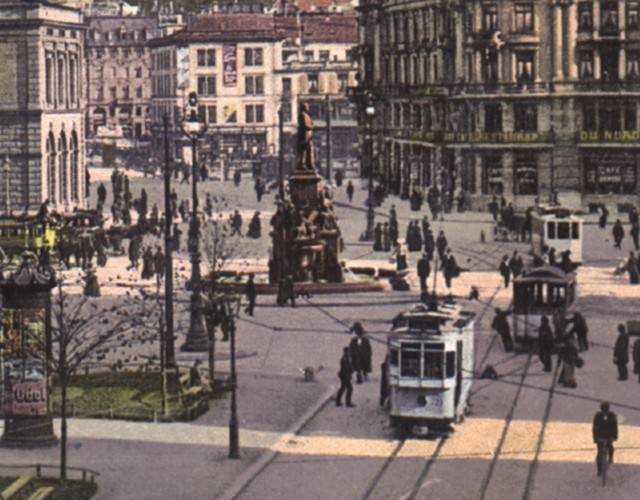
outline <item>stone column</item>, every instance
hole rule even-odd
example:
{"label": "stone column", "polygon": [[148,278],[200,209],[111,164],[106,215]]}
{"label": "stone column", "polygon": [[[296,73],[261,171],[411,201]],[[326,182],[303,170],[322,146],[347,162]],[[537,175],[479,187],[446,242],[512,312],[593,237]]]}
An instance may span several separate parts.
{"label": "stone column", "polygon": [[593,26],[594,34],[597,36],[595,37],[599,36],[600,24],[600,1],[598,0],[594,0],[593,5]]}
{"label": "stone column", "polygon": [[576,80],[578,75],[575,52],[577,35],[577,2],[572,2],[568,8],[568,48],[567,53],[568,61],[568,75],[571,80]]}
{"label": "stone column", "polygon": [[560,80],[564,79],[563,62],[563,23],[562,8],[560,4],[555,4],[553,7],[553,31],[554,35],[553,42],[553,46],[554,80]]}
{"label": "stone column", "polygon": [[626,49],[623,47],[621,47],[619,55],[619,78],[622,82],[625,79],[626,75]]}
{"label": "stone column", "polygon": [[483,83],[482,66],[482,61],[483,55],[482,51],[474,51],[474,66],[475,72],[474,79],[474,83]]}
{"label": "stone column", "polygon": [[625,39],[626,17],[626,2],[619,1],[617,2],[618,8],[618,29],[620,33],[620,39],[623,40]]}
{"label": "stone column", "polygon": [[594,80],[600,80],[601,76],[601,64],[600,53],[598,49],[594,50],[594,65],[593,74]]}

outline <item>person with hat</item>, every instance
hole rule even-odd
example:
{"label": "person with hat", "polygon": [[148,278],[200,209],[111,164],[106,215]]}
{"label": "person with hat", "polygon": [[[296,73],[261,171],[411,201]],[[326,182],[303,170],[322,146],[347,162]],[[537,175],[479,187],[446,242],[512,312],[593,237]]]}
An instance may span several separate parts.
{"label": "person with hat", "polygon": [[588,340],[587,341],[588,328],[585,317],[581,313],[576,311],[574,313],[572,318],[567,321],[568,325],[570,322],[573,326],[569,332],[569,336],[576,334],[578,345],[579,351],[585,351],[589,349]]}
{"label": "person with hat", "polygon": [[602,459],[605,459],[604,452],[607,451],[609,463],[613,463],[614,449],[613,444],[618,438],[618,430],[617,417],[615,413],[610,411],[610,406],[608,402],[601,402],[600,409],[594,416],[592,428],[593,441],[597,444],[598,451],[596,457],[597,473],[599,477],[602,473]]}
{"label": "person with hat", "polygon": [[353,368],[356,373],[356,382],[359,384],[367,380],[368,375],[372,370],[371,366],[372,354],[371,345],[369,339],[365,337],[365,331],[361,322],[356,321],[348,332],[357,334],[351,341],[349,347],[351,359],[353,364]]}
{"label": "person with hat", "polygon": [[507,317],[509,313],[508,311],[503,311],[499,308],[495,308],[495,316],[492,322],[491,326],[500,336],[502,340],[503,345],[505,352],[513,352],[514,348],[513,340],[511,336],[509,323]]}
{"label": "person with hat", "polygon": [[552,354],[554,345],[554,341],[548,318],[546,316],[542,316],[541,320],[541,324],[538,330],[539,338],[539,357],[544,367],[545,372],[552,372]]}
{"label": "person with hat", "polygon": [[338,373],[340,381],[340,387],[336,396],[336,406],[342,406],[342,396],[346,393],[346,407],[352,407],[356,406],[352,402],[352,398],[353,388],[351,380],[353,373],[353,366],[350,354],[350,350],[348,346],[343,348],[343,354],[340,361],[340,369]]}
{"label": "person with hat", "polygon": [[613,359],[618,369],[618,381],[626,381],[628,377],[628,372],[627,365],[629,361],[629,337],[626,331],[625,325],[619,323],[618,328],[619,334],[614,347],[614,357]]}

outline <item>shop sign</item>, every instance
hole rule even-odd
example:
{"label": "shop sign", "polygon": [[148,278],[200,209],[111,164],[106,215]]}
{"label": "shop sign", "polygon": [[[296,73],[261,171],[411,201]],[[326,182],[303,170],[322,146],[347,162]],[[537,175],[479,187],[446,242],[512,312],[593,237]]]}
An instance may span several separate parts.
{"label": "shop sign", "polygon": [[47,387],[46,368],[44,360],[31,358],[17,359],[5,359],[5,378],[6,412],[12,416],[34,416],[47,414]]}
{"label": "shop sign", "polygon": [[233,44],[226,45],[223,45],[223,85],[226,87],[234,87],[237,83],[237,45]]}
{"label": "shop sign", "polygon": [[543,142],[547,140],[547,134],[542,132],[445,132],[444,137],[444,142],[455,143],[463,142],[478,143],[530,143]]}
{"label": "shop sign", "polygon": [[615,142],[628,143],[640,141],[640,131],[578,131],[578,142]]}

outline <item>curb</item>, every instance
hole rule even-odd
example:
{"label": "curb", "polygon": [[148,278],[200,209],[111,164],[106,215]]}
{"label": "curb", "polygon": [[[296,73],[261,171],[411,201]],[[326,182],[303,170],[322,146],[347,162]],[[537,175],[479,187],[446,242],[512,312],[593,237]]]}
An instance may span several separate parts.
{"label": "curb", "polygon": [[[217,500],[235,500],[249,485],[277,456],[280,452],[268,448],[256,461],[243,471]],[[331,399],[335,392],[335,388],[332,384],[319,399],[297,420],[292,425],[279,439],[280,442],[287,441],[297,434],[300,430],[320,412]]]}

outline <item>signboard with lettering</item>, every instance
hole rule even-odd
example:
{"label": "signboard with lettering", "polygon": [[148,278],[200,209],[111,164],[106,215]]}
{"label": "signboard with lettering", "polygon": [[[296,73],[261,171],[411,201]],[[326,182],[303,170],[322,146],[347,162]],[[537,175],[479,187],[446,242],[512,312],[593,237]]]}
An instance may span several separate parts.
{"label": "signboard with lettering", "polygon": [[640,141],[640,131],[613,131],[606,130],[602,131],[581,131],[577,132],[577,140],[580,142],[610,142],[633,143]]}
{"label": "signboard with lettering", "polygon": [[232,87],[237,85],[237,45],[233,44],[226,45],[223,45],[223,85],[226,87]]}
{"label": "signboard with lettering", "polygon": [[26,358],[19,359],[15,358],[5,360],[5,398],[6,402],[5,411],[12,416],[34,416],[47,414],[47,385],[45,361],[40,359]]}
{"label": "signboard with lettering", "polygon": [[545,132],[477,132],[425,131],[417,130],[395,129],[391,132],[395,138],[427,142],[443,142],[451,144],[476,143],[512,143],[521,144],[547,142],[549,139],[549,134]]}

